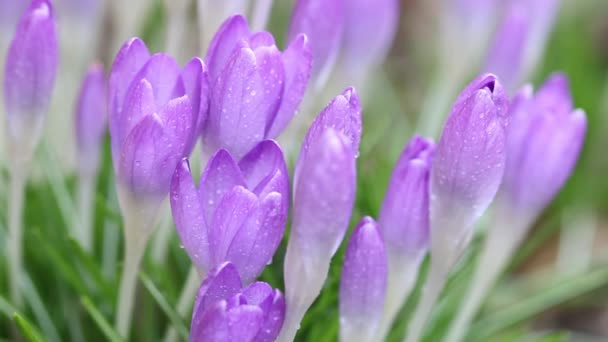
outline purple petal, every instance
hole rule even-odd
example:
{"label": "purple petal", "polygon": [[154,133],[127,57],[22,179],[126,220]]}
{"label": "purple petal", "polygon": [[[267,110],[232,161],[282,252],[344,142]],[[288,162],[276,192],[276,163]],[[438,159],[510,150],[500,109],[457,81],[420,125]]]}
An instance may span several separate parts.
{"label": "purple petal", "polygon": [[327,68],[331,68],[339,52],[345,23],[345,1],[341,0],[296,0],[290,21],[289,34],[288,36],[291,41],[298,35],[302,33],[306,35],[309,39],[313,55],[313,75],[318,76]]}
{"label": "purple petal", "polygon": [[340,336],[343,341],[358,339],[372,341],[382,318],[387,284],[387,259],[383,243],[374,220],[369,217],[365,217],[354,230],[346,249],[341,277],[339,298],[340,310]]}
{"label": "purple petal", "polygon": [[572,97],[570,91],[569,81],[565,75],[557,72],[549,77],[538,90],[534,97],[535,101],[540,108],[540,109],[547,110],[556,114],[557,115],[569,116],[573,109]]}
{"label": "purple petal", "polygon": [[285,88],[281,104],[273,121],[266,135],[267,138],[277,138],[294,116],[303,98],[310,78],[312,63],[312,54],[306,35],[300,34],[292,41],[282,55],[283,62],[285,69]]}
{"label": "purple petal", "polygon": [[284,297],[279,290],[274,290],[272,303],[269,309],[265,311],[264,323],[260,329],[258,334],[254,340],[256,342],[271,342],[275,341],[282,327],[285,315],[286,305]]}
{"label": "purple petal", "polygon": [[226,150],[218,150],[208,163],[201,177],[199,188],[199,196],[202,205],[205,221],[209,227],[216,209],[223,197],[233,189],[236,185],[244,186],[246,184],[236,162]]}
{"label": "purple petal", "polygon": [[349,222],[354,202],[355,186],[355,156],[350,141],[341,134],[330,127],[317,139],[311,143],[307,158],[299,164],[297,172],[300,176],[294,185],[294,197],[292,229],[292,234],[296,234],[301,244],[301,250],[312,257],[333,255],[341,242]]}
{"label": "purple petal", "polygon": [[90,66],[81,86],[76,106],[76,132],[79,167],[84,172],[95,172],[98,168],[102,142],[106,129],[107,116],[106,105],[106,83],[103,66],[99,64],[94,64]]}
{"label": "purple petal", "polygon": [[236,341],[241,341],[246,342],[253,341],[255,337],[258,333],[263,323],[263,312],[259,307],[250,305],[241,305],[228,311],[228,323],[230,331],[230,339],[225,342]]}
{"label": "purple petal", "polygon": [[183,159],[176,169],[171,184],[170,199],[172,214],[180,240],[192,261],[197,267],[201,274],[206,273],[210,266],[209,243],[207,229],[203,215],[203,211],[198,192],[193,181],[189,165],[187,159]]}
{"label": "purple petal", "polygon": [[34,0],[22,16],[10,45],[6,59],[4,85],[4,103],[8,120],[8,132],[11,138],[19,138],[30,134],[29,129],[33,122],[41,122],[48,108],[57,69],[57,41],[52,4],[46,0]]}
{"label": "purple petal", "polygon": [[132,84],[136,84],[141,80],[145,79],[149,82],[153,89],[154,96],[157,107],[161,107],[167,103],[170,99],[183,96],[185,93],[184,87],[180,77],[180,68],[174,59],[169,55],[162,53],[157,53],[152,56],[135,76]]}
{"label": "purple petal", "polygon": [[260,308],[250,305],[239,305],[231,308],[226,301],[220,301],[208,310],[193,318],[191,328],[190,341],[195,342],[205,341],[224,342],[240,341],[247,342],[253,341],[262,324],[263,318],[263,314]]}
{"label": "purple petal", "polygon": [[[236,186],[231,191],[226,194],[217,207],[213,217],[211,225],[209,227],[209,238],[211,249],[212,260],[215,265],[225,261],[234,261],[229,259],[229,250],[232,242],[241,228],[249,218],[250,216],[254,215],[257,209],[257,197],[252,193],[246,189],[240,186]],[[243,272],[242,266],[235,262],[237,268]]]}
{"label": "purple petal", "polygon": [[199,58],[195,56],[185,67],[181,74],[187,94],[192,103],[193,111],[192,121],[193,123],[192,138],[186,149],[188,153],[191,151],[195,144],[198,137],[200,136],[208,114],[209,104],[208,96],[209,90],[209,82],[206,68],[203,61]]}
{"label": "purple petal", "polygon": [[289,176],[283,153],[280,147],[275,141],[270,140],[266,140],[261,142],[245,156],[239,162],[239,167],[246,181],[248,188],[253,190],[256,195],[263,197],[269,193],[275,191],[281,194],[285,199],[289,199]]}
{"label": "purple petal", "polygon": [[234,15],[225,21],[218,30],[210,44],[206,58],[206,62],[209,69],[209,76],[212,81],[218,77],[228,63],[236,47],[238,42],[244,39],[248,39],[250,34],[246,19],[241,15]]}
{"label": "purple petal", "polygon": [[222,300],[227,300],[240,292],[242,286],[239,274],[237,268],[232,264],[227,262],[219,265],[215,268],[211,270],[201,285],[197,294],[193,311],[194,315],[199,314],[211,307],[216,303]]}
{"label": "purple petal", "polygon": [[[264,268],[270,261],[282,239],[285,227],[287,217],[286,213],[282,209],[283,203],[281,195],[277,193],[271,193],[263,199],[254,207],[249,201],[246,205],[248,210],[248,218],[241,223],[241,227],[232,235],[228,235],[230,238],[230,244],[226,253],[226,259],[234,263],[238,268],[244,283],[246,284],[251,282],[260,275]],[[225,229],[225,231],[233,232],[230,228]],[[234,210],[239,210],[237,205]]]}
{"label": "purple petal", "polygon": [[257,32],[253,34],[249,37],[249,43],[251,48],[255,50],[256,49],[260,47],[268,47],[275,46],[276,44],[273,36],[269,32],[263,31],[261,32]]}
{"label": "purple petal", "polygon": [[192,316],[189,340],[191,342],[211,341],[224,342],[230,341],[230,332],[228,324],[226,309],[227,309],[227,304],[225,300],[218,302],[211,308],[205,311],[195,309]]}
{"label": "purple petal", "polygon": [[250,284],[242,290],[242,295],[246,298],[247,304],[259,306],[266,315],[271,308],[273,302],[274,296],[274,291],[271,286],[266,283],[258,281]]}
{"label": "purple petal", "polygon": [[419,136],[414,136],[403,152],[394,169],[379,216],[379,228],[386,244],[386,248],[389,254],[419,256],[427,250],[429,243],[429,184],[432,161],[435,147],[433,142]]}

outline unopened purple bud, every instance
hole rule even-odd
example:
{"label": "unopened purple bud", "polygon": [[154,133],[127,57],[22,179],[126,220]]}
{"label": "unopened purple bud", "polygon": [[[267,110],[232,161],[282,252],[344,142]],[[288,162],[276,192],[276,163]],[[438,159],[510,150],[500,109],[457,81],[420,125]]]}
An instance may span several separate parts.
{"label": "unopened purple bud", "polygon": [[346,21],[344,31],[344,38],[342,50],[343,59],[347,62],[345,68],[352,73],[362,73],[376,66],[382,62],[388,53],[398,28],[399,14],[399,0],[351,0],[346,3],[345,10]]}
{"label": "unopened purple bud", "polygon": [[387,284],[387,258],[383,242],[375,222],[371,217],[365,217],[355,229],[347,246],[341,277],[340,288],[340,341],[374,341],[382,318]]}
{"label": "unopened purple bud", "polygon": [[511,122],[508,129],[507,148],[507,161],[500,199],[519,215],[523,215],[528,219],[534,219],[551,200],[563,185],[574,167],[583,145],[587,124],[585,114],[582,110],[574,110],[566,76],[560,74],[555,74],[549,78],[533,97],[529,88],[523,89],[516,97],[517,105],[513,105]]}
{"label": "unopened purple bud", "polygon": [[190,341],[243,341],[266,342],[274,341],[282,325],[285,309],[285,303],[280,292],[271,288],[268,284],[261,282],[256,282],[243,289],[237,269],[232,263],[223,263],[211,271],[199,289],[194,307],[192,319]]}
{"label": "unopened purple bud", "polygon": [[251,33],[244,17],[237,15],[227,19],[213,39],[207,57],[211,89],[209,117],[205,126],[204,141],[208,150],[214,151],[223,147],[237,157],[241,157],[253,148],[258,142],[278,136],[294,115],[303,97],[310,74],[311,62],[311,54],[304,36],[295,37],[284,53],[279,51],[271,34],[267,32]]}
{"label": "unopened purple bud", "polygon": [[230,261],[237,266],[245,282],[249,283],[256,278],[271,259],[283,236],[288,211],[289,187],[287,170],[282,153],[278,145],[272,141],[264,141],[257,146],[238,163],[224,150],[218,151],[209,162],[202,176],[199,188],[194,185],[186,159],[176,169],[171,188],[171,205],[178,234],[186,250],[202,275],[211,268],[225,261]]}
{"label": "unopened purple bud", "polygon": [[78,98],[76,108],[76,132],[79,166],[83,173],[88,174],[96,172],[98,168],[102,142],[106,129],[107,118],[106,101],[106,82],[103,67],[99,64],[93,64],[90,67],[83,81]]}
{"label": "unopened purple bud", "polygon": [[388,255],[401,263],[406,259],[412,259],[421,260],[429,245],[429,202],[430,192],[429,185],[432,161],[435,145],[432,141],[419,136],[414,136],[404,150],[393,171],[379,216],[379,229],[384,239]]}
{"label": "unopened purple bud", "polygon": [[290,21],[289,34],[290,39],[294,39],[298,34],[304,34],[309,38],[312,49],[313,65],[313,74],[316,79],[324,83],[333,68],[340,51],[346,19],[346,4],[344,0],[297,0],[294,6]]}
{"label": "unopened purple bud", "polygon": [[431,240],[433,253],[441,254],[442,249],[446,254],[444,260],[447,267],[455,262],[469,242],[472,234],[472,225],[487,208],[493,199],[502,180],[506,157],[506,138],[505,127],[508,121],[507,110],[507,98],[501,85],[494,75],[487,74],[481,76],[468,85],[458,98],[446,122],[436,150],[431,177]]}
{"label": "unopened purple bud", "polygon": [[31,154],[37,144],[42,132],[42,127],[51,96],[57,68],[57,41],[53,8],[51,2],[47,0],[33,0],[21,18],[14,36],[9,48],[5,67],[4,90],[4,103],[7,114],[8,128],[8,135],[12,145],[11,150],[15,149],[16,154]]}

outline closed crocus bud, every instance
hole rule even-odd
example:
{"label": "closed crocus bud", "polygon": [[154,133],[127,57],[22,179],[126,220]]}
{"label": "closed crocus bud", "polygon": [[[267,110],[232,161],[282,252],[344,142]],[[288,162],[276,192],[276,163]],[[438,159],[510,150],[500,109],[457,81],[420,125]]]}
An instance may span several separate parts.
{"label": "closed crocus bud", "polygon": [[245,283],[251,283],[270,261],[283,236],[288,211],[289,197],[289,183],[287,170],[282,152],[274,141],[263,141],[237,163],[226,150],[219,150],[209,162],[201,178],[198,190],[192,179],[187,160],[183,160],[176,170],[172,182],[170,199],[174,219],[180,240],[202,277],[213,267],[228,260],[237,266]]}
{"label": "closed crocus bud", "polygon": [[4,103],[7,116],[7,131],[10,158],[12,163],[27,163],[31,158],[41,136],[45,116],[48,109],[57,68],[57,40],[53,8],[49,0],[34,0],[26,10],[20,20],[10,45],[6,59],[4,79]]}
{"label": "closed crocus bud", "polygon": [[340,306],[340,341],[378,341],[377,333],[383,313],[387,282],[387,260],[383,242],[375,222],[371,217],[365,217],[354,230],[347,247],[341,277],[339,298]]}
{"label": "closed crocus bud", "polygon": [[344,68],[349,72],[358,74],[358,78],[364,77],[372,68],[383,62],[389,51],[398,28],[399,14],[399,0],[355,0],[348,2],[344,8],[346,21],[344,31],[343,45],[341,51],[342,58],[345,62]]}
{"label": "closed crocus bud", "polygon": [[303,97],[310,74],[311,56],[305,36],[299,35],[294,38],[284,52],[279,51],[271,34],[267,32],[251,33],[244,17],[237,15],[228,19],[215,35],[206,58],[209,69],[209,79],[211,87],[209,116],[205,125],[203,137],[206,149],[211,152],[223,147],[239,159],[248,152],[260,141],[277,137],[287,125],[295,113]]}
{"label": "closed crocus bud", "polygon": [[277,341],[293,341],[303,315],[318,295],[325,281],[331,259],[342,241],[347,228],[354,202],[356,173],[355,166],[356,150],[361,135],[360,105],[348,105],[356,97],[350,92],[348,97],[340,96],[329,105],[315,120],[310,128],[303,144],[295,171],[294,188],[294,206],[291,232],[284,265],[285,289],[288,309],[285,324]]}
{"label": "closed crocus bud", "polygon": [[388,284],[384,318],[378,335],[381,340],[390,328],[394,318],[415,284],[420,265],[429,247],[429,210],[430,192],[429,185],[432,161],[435,145],[432,141],[419,136],[414,136],[404,150],[393,171],[379,215],[379,229],[383,237],[388,258]]}
{"label": "closed crocus bud", "polygon": [[326,82],[331,73],[335,63],[339,55],[346,23],[346,10],[347,6],[345,0],[296,0],[291,17],[288,36],[292,39],[299,34],[305,34],[310,40],[312,50],[313,62],[313,73],[315,80],[315,86],[318,88],[322,87]]}
{"label": "closed crocus bud", "polygon": [[243,289],[237,268],[229,262],[219,265],[212,270],[199,289],[194,307],[191,326],[190,341],[194,342],[203,341],[229,342],[234,341],[269,342],[274,341],[283,322],[285,307],[285,302],[280,292],[263,282],[256,282]]}
{"label": "closed crocus bud", "polygon": [[75,129],[77,141],[79,167],[82,173],[88,175],[96,174],[98,168],[102,142],[106,129],[107,116],[106,103],[106,82],[103,67],[99,64],[94,64],[90,66],[84,78],[77,101],[76,110],[76,129]]}

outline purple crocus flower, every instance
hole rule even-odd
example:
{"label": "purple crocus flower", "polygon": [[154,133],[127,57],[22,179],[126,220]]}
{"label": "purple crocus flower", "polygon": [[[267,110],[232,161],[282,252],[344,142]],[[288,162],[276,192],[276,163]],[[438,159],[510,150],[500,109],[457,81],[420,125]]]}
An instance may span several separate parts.
{"label": "purple crocus flower", "polygon": [[150,55],[144,43],[139,38],[133,38],[124,44],[114,61],[109,81],[109,117],[113,160],[119,183],[137,197],[164,197],[168,191],[172,173],[179,161],[190,153],[206,115],[206,80],[203,62],[195,57],[182,72],[173,58],[163,53]]}
{"label": "purple crocus flower", "polygon": [[76,138],[77,142],[79,166],[82,173],[89,175],[96,173],[99,165],[99,160],[101,149],[101,145],[106,129],[107,116],[106,105],[106,81],[102,64],[93,64],[89,68],[84,78],[80,91],[76,107]]}
{"label": "purple crocus flower", "polygon": [[340,341],[378,341],[377,332],[382,319],[387,285],[387,258],[382,240],[375,221],[369,217],[365,217],[354,230],[347,247],[341,276],[339,297],[340,307]]}
{"label": "purple crocus flower", "polygon": [[335,63],[339,55],[346,21],[346,4],[344,0],[296,0],[291,17],[288,38],[293,39],[300,34],[306,34],[310,41],[313,57],[313,74],[317,80],[317,84],[324,84],[332,70]]}
{"label": "purple crocus flower", "polygon": [[201,177],[200,185],[197,190],[192,178],[187,160],[183,160],[175,171],[171,187],[171,206],[178,234],[185,248],[202,276],[213,267],[227,261],[234,263],[238,268],[245,283],[250,283],[259,275],[271,259],[283,236],[287,216],[289,200],[289,182],[287,170],[281,149],[274,141],[267,140],[260,143],[237,163],[229,152],[221,149],[212,157]]}
{"label": "purple crocus flower", "polygon": [[243,289],[237,266],[228,262],[219,265],[212,270],[199,289],[195,303],[192,317],[190,337],[191,342],[209,341],[220,342],[240,341],[244,342],[270,342],[274,341],[283,323],[285,311],[285,301],[280,291],[263,282],[254,282]]}
{"label": "purple crocus flower", "polygon": [[267,32],[251,33],[244,17],[237,15],[231,17],[222,25],[212,41],[206,58],[211,86],[209,115],[203,134],[206,150],[213,151],[223,147],[237,158],[242,157],[260,141],[277,137],[287,125],[295,113],[302,99],[310,76],[311,56],[306,36],[300,34],[294,38],[284,52],[279,51],[271,34]]}
{"label": "purple crocus flower", "polygon": [[330,103],[316,118],[308,132],[302,147],[295,172],[294,187],[294,206],[291,233],[284,263],[285,287],[288,308],[285,324],[277,341],[293,341],[302,317],[319,293],[326,279],[330,261],[341,242],[347,228],[354,202],[356,182],[355,160],[361,132],[361,109],[355,90],[350,88]]}
{"label": "purple crocus flower", "polygon": [[388,279],[387,298],[384,317],[378,337],[382,339],[388,332],[395,316],[409,294],[416,281],[419,267],[429,247],[429,211],[430,191],[429,187],[432,159],[436,145],[431,141],[420,136],[414,136],[404,150],[393,171],[379,216],[379,229],[383,237],[388,258]]}
{"label": "purple crocus flower", "polygon": [[21,18],[10,46],[6,60],[4,84],[4,103],[7,116],[7,132],[9,140],[9,153],[16,164],[21,160],[28,161],[32,156],[33,152],[41,137],[44,120],[48,108],[57,68],[57,41],[53,8],[49,0],[33,0]]}

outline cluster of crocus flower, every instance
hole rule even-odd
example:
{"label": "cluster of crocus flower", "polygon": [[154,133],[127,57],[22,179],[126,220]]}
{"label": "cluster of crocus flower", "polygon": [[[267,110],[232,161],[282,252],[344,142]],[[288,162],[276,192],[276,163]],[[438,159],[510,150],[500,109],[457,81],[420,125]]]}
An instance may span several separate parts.
{"label": "cluster of crocus flower", "polygon": [[[120,334],[127,338],[138,267],[155,224],[159,207],[168,194],[177,233],[202,282],[193,307],[191,341],[292,341],[305,314],[323,288],[331,262],[349,228],[356,191],[356,166],[362,130],[362,107],[356,90],[349,86],[317,115],[302,143],[291,182],[283,151],[274,139],[286,128],[301,102],[312,74],[323,81],[339,58],[344,58],[346,67],[367,72],[383,58],[395,32],[396,0],[372,5],[370,1],[301,1],[295,3],[287,48],[281,53],[269,32],[252,32],[242,15],[230,16],[215,34],[205,59],[192,58],[182,69],[168,53],[151,54],[142,40],[134,37],[123,44],[114,60],[107,84],[101,66],[94,64],[86,75],[77,103],[76,128],[82,179],[95,177],[99,162],[99,145],[104,133],[107,110],[118,197],[125,223],[125,257],[116,323]],[[583,144],[586,125],[585,113],[574,109],[565,76],[556,74],[534,94],[527,85],[510,100],[497,76],[484,73],[470,83],[456,99],[436,146],[430,139],[414,135],[396,164],[377,221],[366,215],[354,229],[346,249],[340,284],[340,341],[372,341],[384,338],[415,283],[422,260],[429,250],[432,258],[423,294],[405,341],[420,341],[427,320],[452,269],[467,248],[477,222],[496,198],[493,218],[471,293],[448,338],[458,342],[488,290],[537,216],[547,206],[571,173]],[[20,202],[26,169],[39,138],[55,75],[57,52],[52,6],[48,0],[34,0],[21,20],[6,63],[5,96],[14,198],[9,231],[13,301],[19,303],[20,253]],[[495,48],[488,67],[508,76],[511,86],[522,76],[504,67],[506,53],[522,49],[525,30],[515,6],[505,19],[505,35],[515,39]],[[291,228],[284,264],[285,297],[266,283],[256,281],[282,242],[292,198]],[[210,157],[197,187],[187,160],[198,141]],[[534,36],[547,33],[547,23],[537,31]],[[512,217],[516,226],[505,227]]]}

